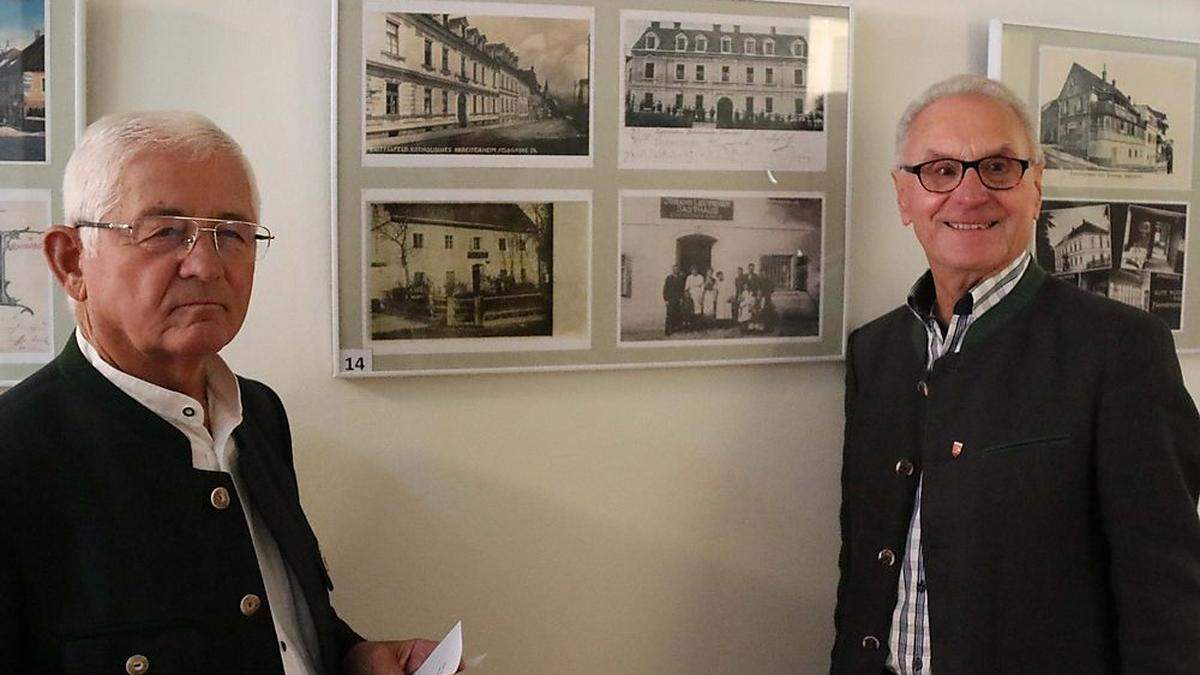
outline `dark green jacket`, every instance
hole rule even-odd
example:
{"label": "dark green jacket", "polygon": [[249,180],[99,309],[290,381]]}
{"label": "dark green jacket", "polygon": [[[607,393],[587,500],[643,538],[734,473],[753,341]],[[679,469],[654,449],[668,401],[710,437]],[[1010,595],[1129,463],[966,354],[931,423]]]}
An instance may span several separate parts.
{"label": "dark green jacket", "polygon": [[[193,469],[189,443],[181,432],[116,388],[87,362],[72,337],[56,360],[0,397],[0,673],[124,673],[130,656],[145,655],[154,675],[181,673],[282,673],[278,644],[253,546],[236,491],[228,473]],[[287,419],[278,397],[263,384],[239,378],[245,421],[234,431],[244,483],[302,589],[296,601],[307,601],[318,636],[323,671],[337,673],[342,654],[361,639],[338,617],[328,602],[331,586],[313,533],[300,506]],[[239,604],[248,593],[265,601],[259,612],[244,617]],[[222,486],[234,497],[227,509],[214,508],[210,494]]]}
{"label": "dark green jacket", "polygon": [[841,549],[832,673],[878,675],[886,657],[900,569],[918,480],[924,474],[921,520],[931,633],[932,670],[936,675],[1195,674],[1200,672],[1200,522],[1196,510],[1200,479],[1200,422],[1181,375],[1169,330],[1151,315],[1082,291],[1032,266],[1012,293],[970,327],[962,352],[940,358],[926,377],[924,328],[906,307],[894,311],[852,333],[848,352]]}

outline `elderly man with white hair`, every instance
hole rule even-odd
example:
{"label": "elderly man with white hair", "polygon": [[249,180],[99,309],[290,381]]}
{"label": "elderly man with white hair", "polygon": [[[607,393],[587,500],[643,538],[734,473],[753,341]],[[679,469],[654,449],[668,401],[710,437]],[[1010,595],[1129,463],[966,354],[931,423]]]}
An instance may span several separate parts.
{"label": "elderly man with white hair", "polygon": [[217,352],[233,339],[246,317],[256,265],[275,237],[258,222],[258,197],[251,168],[237,143],[202,115],[181,112],[146,112],[105,117],[88,128],[66,168],[63,193],[66,225],[49,229],[43,247],[53,273],[72,300],[78,328],[54,361],[0,398],[0,671],[31,673],[275,673],[312,675],[332,673],[412,673],[433,648],[428,640],[366,642],[338,617],[329,602],[330,578],[299,500],[288,422],[279,398],[263,384],[235,376]]}
{"label": "elderly man with white hair", "polygon": [[1041,201],[1043,161],[1024,103],[1000,83],[968,74],[937,83],[910,105],[900,120],[893,180],[902,222],[913,230],[930,266],[909,292],[906,304],[853,332],[848,344],[840,567],[831,672],[840,675],[1047,675],[1107,673],[1200,674],[1200,419],[1183,382],[1169,329],[1156,318],[1045,274],[1027,252]]}

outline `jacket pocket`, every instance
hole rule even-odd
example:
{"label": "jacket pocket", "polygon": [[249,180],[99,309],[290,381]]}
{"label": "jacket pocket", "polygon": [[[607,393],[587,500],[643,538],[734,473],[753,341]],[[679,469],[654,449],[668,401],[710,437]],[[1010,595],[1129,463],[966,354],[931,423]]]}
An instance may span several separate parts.
{"label": "jacket pocket", "polygon": [[998,444],[986,447],[979,451],[979,455],[994,455],[1030,449],[1041,446],[1049,446],[1069,442],[1070,436],[1066,434],[1056,434],[1036,437]]}
{"label": "jacket pocket", "polygon": [[111,673],[115,675],[131,672],[144,672],[156,675],[200,675],[208,672],[207,641],[204,634],[196,628],[176,626],[172,627],[140,627],[136,629],[107,631],[102,634],[65,638],[62,649],[63,671],[69,675],[97,675]]}

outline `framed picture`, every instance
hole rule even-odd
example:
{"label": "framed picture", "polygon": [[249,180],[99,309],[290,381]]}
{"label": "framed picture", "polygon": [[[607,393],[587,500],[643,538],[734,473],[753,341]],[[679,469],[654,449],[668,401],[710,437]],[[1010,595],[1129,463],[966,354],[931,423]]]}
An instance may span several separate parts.
{"label": "framed picture", "polygon": [[841,5],[747,3],[736,0],[668,0],[651,13],[629,0],[595,6],[576,0],[507,3],[421,0],[334,0],[333,207],[332,220],[335,375],[352,377],[766,363],[841,358],[844,352],[850,9]]}
{"label": "framed picture", "polygon": [[1196,185],[1200,164],[1196,144],[1197,113],[1200,109],[1200,43],[1142,36],[1102,33],[1069,28],[1010,23],[996,20],[990,26],[989,75],[1002,80],[1026,101],[1035,118],[1038,142],[1045,159],[1042,211],[1036,225],[1034,248],[1037,260],[1047,271],[1089,290],[1155,314],[1172,328],[1179,351],[1200,350],[1200,330],[1189,307],[1200,300],[1188,286],[1188,221],[1200,198]]}
{"label": "framed picture", "polygon": [[0,32],[9,48],[0,57],[0,388],[11,386],[51,360],[74,326],[65,297],[58,289],[41,253],[41,233],[61,215],[61,174],[83,124],[83,6],[81,1],[15,0],[0,7]]}

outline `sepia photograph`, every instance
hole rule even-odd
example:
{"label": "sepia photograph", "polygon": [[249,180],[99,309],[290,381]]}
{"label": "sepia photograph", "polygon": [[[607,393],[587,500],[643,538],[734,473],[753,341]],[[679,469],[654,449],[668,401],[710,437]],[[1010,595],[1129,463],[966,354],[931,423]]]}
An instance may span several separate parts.
{"label": "sepia photograph", "polygon": [[53,281],[42,254],[41,235],[45,223],[49,222],[50,191],[30,190],[0,190],[0,363],[40,363],[49,361],[53,357],[52,297]]}
{"label": "sepia photograph", "polygon": [[366,166],[530,166],[585,167],[591,166],[592,9],[583,7],[453,2],[367,3],[363,16],[363,161]]}
{"label": "sepia photograph", "polygon": [[46,0],[8,0],[0,4],[0,39],[4,45],[0,58],[0,162],[46,162],[47,90],[45,18]]}
{"label": "sepia photograph", "polygon": [[1055,186],[1125,187],[1155,189],[1190,189],[1193,140],[1196,113],[1194,100],[1196,71],[1195,59],[1123,52],[1044,46],[1039,49],[1039,139],[1046,158],[1046,185]]}
{"label": "sepia photograph", "polygon": [[722,193],[704,192],[659,193],[644,191],[623,191],[620,198],[619,340],[625,346],[648,346],[703,341],[717,344],[735,340],[806,339],[819,337],[823,257],[823,197],[816,194],[745,192]]}
{"label": "sepia photograph", "polygon": [[[553,348],[557,339],[561,348],[571,348],[571,340],[586,338],[588,317],[590,206],[586,193],[543,191],[539,200],[526,199],[532,195],[486,195],[481,191],[365,191],[364,236],[368,264],[364,265],[368,335],[379,353],[381,343],[409,342],[404,351],[421,351],[421,343],[430,351],[514,348]],[[453,199],[435,199],[440,192]]]}
{"label": "sepia photograph", "polygon": [[844,23],[822,18],[747,17],[629,10],[621,12],[621,30],[624,61],[622,73],[621,169],[775,169],[821,171],[825,161],[825,111],[827,95],[838,86],[844,88],[844,75],[835,74],[832,59]]}
{"label": "sepia photograph", "polygon": [[1082,202],[1078,201],[1046,200],[1035,227],[1035,254],[1039,265],[1051,273],[1084,289],[1154,314],[1176,331],[1182,327],[1182,316],[1188,204],[1182,203]]}

